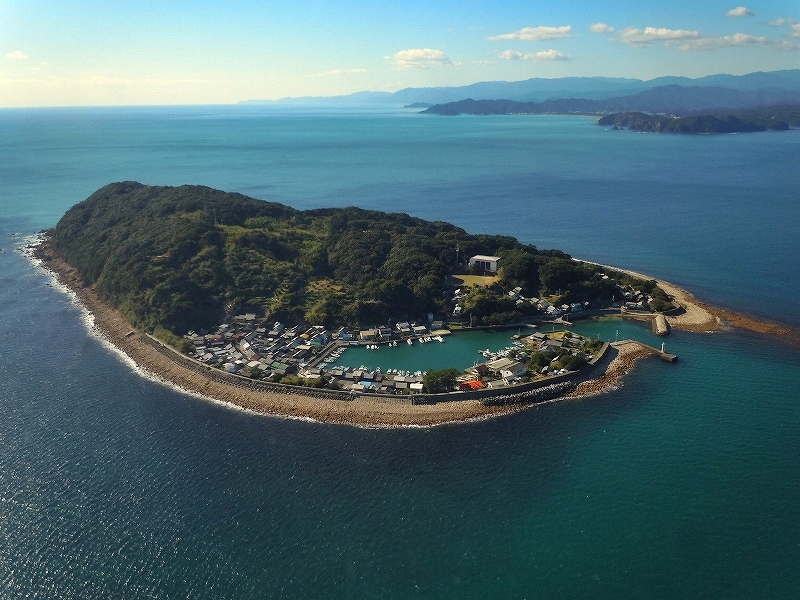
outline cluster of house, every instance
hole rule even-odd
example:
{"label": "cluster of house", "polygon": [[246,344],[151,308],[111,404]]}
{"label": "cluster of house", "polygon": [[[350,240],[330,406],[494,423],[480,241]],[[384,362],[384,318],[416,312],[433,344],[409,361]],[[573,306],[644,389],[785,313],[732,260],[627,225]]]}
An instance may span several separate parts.
{"label": "cluster of house", "polygon": [[530,298],[525,298],[522,294],[522,288],[517,287],[507,293],[514,302],[518,306],[526,302],[536,306],[538,310],[551,317],[558,317],[564,314],[580,312],[589,307],[589,302],[564,304],[556,307],[546,300],[534,297]]}
{"label": "cluster of house", "polygon": [[[400,339],[405,340],[413,338],[421,338],[430,334],[441,333],[444,327],[444,322],[440,320],[435,320],[432,314],[429,314],[429,325],[413,322],[398,322],[393,328],[387,325],[382,325],[360,331],[358,335],[358,341],[378,341],[387,342]],[[353,334],[343,328],[337,334],[338,339],[346,341],[352,341],[356,339]]]}
{"label": "cluster of house", "polygon": [[[586,351],[586,345],[589,340],[582,336],[569,332],[564,333],[560,339],[550,338],[545,334],[537,332],[533,334],[526,339],[531,349],[543,354],[550,355],[556,355],[565,351],[570,355],[584,358],[588,363],[593,357],[592,351]],[[540,373],[544,375],[555,374],[556,371],[553,365],[558,359],[554,358],[549,365],[542,368]]]}
{"label": "cluster of house", "polygon": [[406,394],[423,393],[423,373],[419,371],[413,373],[409,372],[392,371],[384,373],[378,368],[374,370],[369,370],[363,367],[356,368],[352,367],[336,367],[329,369],[314,368],[304,372],[305,378],[317,378],[324,375],[341,390],[356,392],[384,394]]}
{"label": "cluster of house", "polygon": [[653,299],[650,295],[642,293],[641,291],[636,290],[630,286],[627,286],[623,291],[625,299],[624,306],[626,309],[633,310],[645,310],[645,305],[652,301]]}
{"label": "cluster of house", "polygon": [[[301,330],[297,327],[287,328],[277,321],[270,327],[259,326],[254,315],[237,316],[232,322],[221,325],[213,332],[190,333],[186,336],[194,346],[193,356],[198,360],[229,372],[247,376],[258,374],[263,377],[296,373],[305,378],[312,379],[324,376],[342,390],[386,394],[423,393],[423,372],[390,371],[383,373],[380,369],[370,370],[363,367],[328,367],[326,363],[312,367],[309,362],[313,364],[334,347],[331,343],[337,340],[347,343],[359,344],[355,333],[343,328],[332,334],[320,325]],[[556,354],[565,349],[575,355],[583,353],[584,339],[576,335],[554,339],[545,334],[536,332],[502,351],[495,353],[483,351],[486,361],[468,369],[458,383],[459,389],[468,391],[517,383],[527,372],[527,361],[533,351]],[[373,335],[389,339],[421,334],[420,326],[409,323],[399,323],[393,328],[373,328],[365,339],[363,331],[357,336],[364,340]],[[556,368],[546,367],[540,372],[544,375],[557,373]],[[339,344],[337,352],[344,351],[344,346]],[[440,323],[432,322],[431,329]],[[588,361],[592,356],[584,354]]]}
{"label": "cluster of house", "polygon": [[[522,295],[522,288],[517,287],[507,293],[518,307],[526,302],[534,305],[541,312],[551,318],[557,318],[567,314],[579,312],[589,308],[589,302],[564,304],[556,306],[543,299],[533,297],[528,299]],[[645,309],[648,303],[652,301],[652,297],[637,290],[630,286],[626,286],[622,291],[624,298],[624,307],[631,310],[640,310]],[[495,256],[476,255],[469,259],[469,266],[489,274],[495,274],[498,269],[498,263],[501,259]],[[463,290],[457,289],[451,301],[454,306],[452,314],[455,317],[460,317],[463,309],[459,302],[463,296]],[[600,277],[604,280],[608,280],[609,276],[601,272]],[[619,308],[621,303],[613,302],[612,307]]]}
{"label": "cluster of house", "polygon": [[548,335],[537,332],[523,339],[522,343],[498,353],[483,352],[484,356],[491,359],[483,363],[477,364],[465,371],[466,376],[459,381],[459,389],[466,391],[476,390],[485,387],[494,387],[518,383],[522,377],[528,374],[527,362],[533,352],[555,355],[550,365],[543,367],[538,373],[543,376],[568,373],[566,370],[557,368],[555,364],[559,359],[556,355],[562,354],[565,349],[569,354],[591,360],[592,354],[583,350],[587,339],[574,334],[557,339],[551,339]]}
{"label": "cluster of house", "polygon": [[[582,311],[589,307],[589,303],[573,303],[556,306],[544,299],[523,296],[521,287],[516,287],[508,292],[508,296],[514,301],[516,306],[521,306],[527,303],[533,305],[541,312],[549,317],[556,318],[569,313],[574,313]],[[454,305],[453,316],[458,317],[462,316],[463,308],[459,303],[464,294],[462,289],[456,289],[451,301]]]}
{"label": "cluster of house", "polygon": [[256,325],[256,318],[254,314],[236,316],[232,323],[223,324],[213,333],[200,333],[190,332],[186,337],[194,346],[193,356],[201,362],[219,367],[227,372],[249,374],[257,370],[267,376],[276,374],[283,375],[301,369],[315,353],[330,343],[332,336],[323,326],[315,326],[302,330],[298,327],[287,328],[277,321],[269,328]]}
{"label": "cluster of house", "polygon": [[185,337],[195,346],[190,356],[204,363],[231,373],[249,376],[255,373],[262,377],[295,373],[305,378],[316,378],[323,375],[338,382],[341,388],[362,391],[366,389],[388,393],[422,391],[422,373],[387,373],[349,368],[325,368],[328,363],[312,368],[333,347],[331,343],[338,340],[347,344],[356,344],[367,341],[390,342],[394,340],[428,339],[426,335],[442,330],[443,322],[431,319],[428,326],[405,322],[397,323],[394,328],[380,326],[357,332],[342,327],[333,334],[320,325],[302,329],[298,326],[287,328],[278,321],[269,327],[260,326],[254,313],[236,316],[231,323],[222,324],[213,332],[189,332]]}

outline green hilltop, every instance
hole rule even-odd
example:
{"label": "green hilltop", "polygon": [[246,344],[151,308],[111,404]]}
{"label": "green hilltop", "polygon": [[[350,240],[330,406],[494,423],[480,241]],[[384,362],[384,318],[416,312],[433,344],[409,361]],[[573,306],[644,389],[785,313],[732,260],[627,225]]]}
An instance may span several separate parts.
{"label": "green hilltop", "polygon": [[[191,329],[209,328],[242,311],[290,323],[365,327],[390,321],[424,318],[429,312],[441,317],[452,313],[452,274],[467,272],[466,259],[476,254],[501,256],[497,284],[488,288],[471,287],[461,302],[476,324],[494,324],[523,319],[538,310],[534,304],[518,305],[506,293],[519,285],[527,296],[558,295],[558,302],[608,303],[619,294],[623,275],[609,273],[604,278],[599,267],[574,261],[561,251],[543,251],[507,236],[475,235],[446,222],[432,222],[399,213],[387,213],[351,207],[300,211],[287,206],[200,186],[155,187],[133,182],[110,183],[67,211],[51,233],[52,247],[80,272],[86,285],[93,285],[139,328],[151,330],[161,327],[180,335]],[[647,291],[653,291],[653,282],[634,282]]]}

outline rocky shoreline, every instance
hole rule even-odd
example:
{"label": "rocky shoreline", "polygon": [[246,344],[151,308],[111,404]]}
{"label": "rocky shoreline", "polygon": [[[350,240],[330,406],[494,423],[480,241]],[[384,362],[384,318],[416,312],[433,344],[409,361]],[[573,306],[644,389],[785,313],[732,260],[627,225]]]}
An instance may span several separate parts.
{"label": "rocky shoreline", "polygon": [[[376,427],[427,426],[476,420],[517,411],[540,402],[520,400],[499,405],[488,405],[479,400],[463,400],[420,405],[394,403],[366,396],[344,401],[315,396],[312,389],[297,388],[290,393],[265,393],[241,388],[214,381],[202,374],[185,368],[156,350],[131,328],[125,317],[91,287],[86,287],[75,269],[54,252],[45,235],[29,247],[31,256],[62,285],[74,293],[78,301],[92,316],[95,333],[106,340],[149,375],[183,390],[258,413],[291,418],[305,418],[317,421]],[[564,399],[595,395],[618,386],[621,378],[630,371],[638,360],[653,352],[638,342],[615,343],[609,357],[596,367],[591,379],[582,381],[557,399]],[[667,293],[682,292],[681,305],[697,307],[669,323],[676,328],[706,331],[710,324],[720,325],[720,319],[699,303],[690,303],[691,295],[670,285]],[[694,321],[683,318],[690,314]]]}

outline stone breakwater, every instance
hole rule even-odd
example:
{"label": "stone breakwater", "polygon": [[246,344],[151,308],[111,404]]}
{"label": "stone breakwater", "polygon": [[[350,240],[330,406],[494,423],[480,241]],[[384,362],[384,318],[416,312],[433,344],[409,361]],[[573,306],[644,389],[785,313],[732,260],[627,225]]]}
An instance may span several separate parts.
{"label": "stone breakwater", "polygon": [[630,372],[638,361],[643,358],[656,355],[652,349],[638,342],[625,340],[611,345],[618,352],[610,361],[606,369],[598,378],[584,381],[580,383],[569,393],[568,397],[580,397],[596,395],[618,387],[623,376]]}
{"label": "stone breakwater", "polygon": [[485,405],[490,406],[531,405],[546,402],[556,398],[563,397],[576,388],[577,383],[571,382],[563,382],[548,386],[523,392],[500,395],[487,398],[481,402]]}

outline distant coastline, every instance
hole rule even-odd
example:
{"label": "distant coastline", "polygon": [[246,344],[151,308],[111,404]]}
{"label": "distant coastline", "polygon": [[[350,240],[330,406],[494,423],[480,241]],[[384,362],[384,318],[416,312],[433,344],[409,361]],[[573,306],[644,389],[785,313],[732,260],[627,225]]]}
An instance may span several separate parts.
{"label": "distant coastline", "polygon": [[800,128],[800,104],[773,105],[732,109],[716,108],[699,110],[671,109],[668,101],[645,103],[614,101],[595,101],[570,98],[541,102],[521,102],[510,100],[477,100],[469,99],[432,106],[422,111],[423,114],[432,114],[445,116],[470,115],[486,116],[491,115],[524,115],[557,114],[599,117],[597,124],[603,127],[641,132],[690,134],[721,134],[770,131],[783,131]]}
{"label": "distant coastline", "polygon": [[[84,286],[75,269],[55,254],[46,237],[42,237],[29,248],[31,256],[63,285],[75,293],[80,303],[94,316],[94,325],[104,337],[145,371],[183,389],[258,413],[283,417],[309,418],[317,421],[375,427],[426,426],[468,421],[516,412],[541,402],[525,402],[490,406],[478,400],[459,400],[455,394],[452,400],[421,405],[399,403],[370,396],[358,397],[348,401],[329,399],[308,388],[286,388],[286,393],[265,393],[221,383],[182,366],[157,349],[133,329],[124,317],[92,288]],[[708,306],[696,300],[690,293],[667,282],[658,282],[684,309],[681,315],[668,318],[671,327],[691,331],[717,331],[727,322],[735,326],[761,333],[777,335],[800,344],[800,335],[797,331]],[[625,341],[612,346],[604,359],[565,393],[543,400],[547,402],[598,394],[618,386],[621,377],[630,371],[638,360],[653,353],[638,342]]]}

